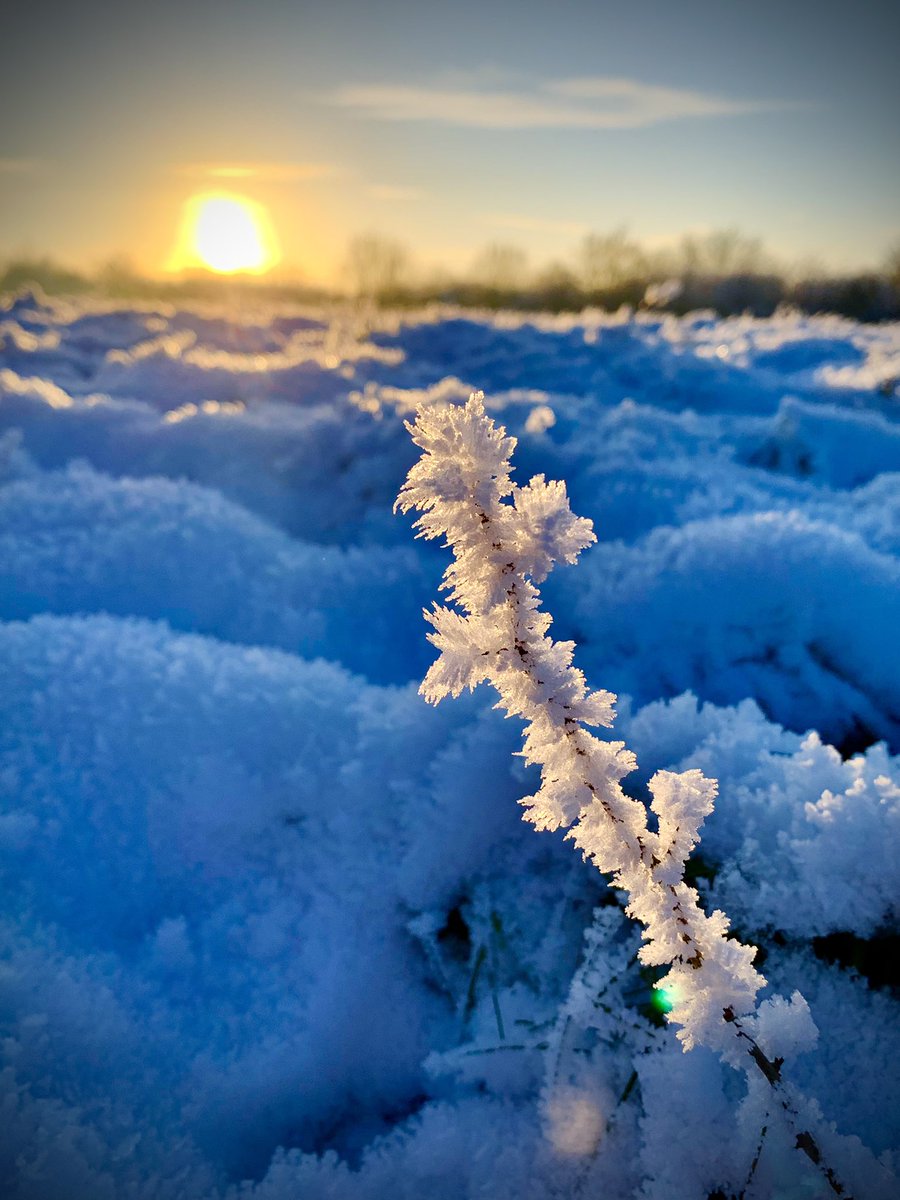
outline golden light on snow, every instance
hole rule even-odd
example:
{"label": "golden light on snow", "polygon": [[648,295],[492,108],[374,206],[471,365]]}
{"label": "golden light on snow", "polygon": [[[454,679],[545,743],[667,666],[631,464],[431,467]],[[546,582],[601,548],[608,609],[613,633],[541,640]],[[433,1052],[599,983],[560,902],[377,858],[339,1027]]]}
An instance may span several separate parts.
{"label": "golden light on snow", "polygon": [[573,1086],[556,1087],[545,1103],[546,1132],[551,1143],[558,1153],[568,1156],[581,1156],[593,1154],[605,1133],[607,1116],[605,1110],[604,1097]]}
{"label": "golden light on snow", "polygon": [[179,242],[169,264],[172,271],[199,266],[221,274],[247,273],[262,274],[280,262],[280,251],[276,235],[266,210],[259,203],[232,193],[217,192],[197,195],[190,198],[185,205]]}

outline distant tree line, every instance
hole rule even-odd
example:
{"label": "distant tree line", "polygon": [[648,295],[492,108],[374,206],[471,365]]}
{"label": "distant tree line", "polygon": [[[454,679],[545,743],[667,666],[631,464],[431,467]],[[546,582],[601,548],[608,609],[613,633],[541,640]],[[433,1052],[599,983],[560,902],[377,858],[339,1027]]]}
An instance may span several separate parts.
{"label": "distant tree line", "polygon": [[766,317],[783,305],[809,312],[831,312],[865,321],[900,319],[900,245],[887,256],[881,269],[837,276],[813,264],[787,270],[768,255],[760,241],[731,228],[683,238],[677,248],[652,252],[620,230],[586,235],[570,262],[555,261],[532,270],[522,248],[501,243],[489,244],[477,255],[465,275],[417,272],[411,254],[401,243],[372,233],[352,240],[346,256],[342,282],[350,295],[387,305],[417,305],[434,299],[464,306],[551,311],[579,310],[589,305],[613,310],[623,305],[661,309],[680,314],[706,307],[726,316],[745,312]]}
{"label": "distant tree line", "polygon": [[275,281],[247,275],[223,276],[199,269],[164,280],[143,275],[126,258],[113,258],[91,273],[71,269],[46,256],[36,257],[20,256],[0,264],[0,294],[36,287],[49,295],[96,295],[123,300],[214,300],[226,294],[248,292],[274,300],[281,299],[320,303],[333,297],[333,292],[321,286],[291,281]]}
{"label": "distant tree line", "polygon": [[522,248],[497,241],[482,248],[464,273],[421,269],[405,244],[372,232],[350,240],[337,289],[265,279],[222,277],[202,272],[164,282],[148,280],[122,258],[113,259],[91,275],[72,271],[47,258],[17,258],[0,267],[0,293],[36,284],[50,294],[95,292],[119,298],[212,298],[227,290],[246,289],[287,300],[323,301],[340,296],[385,306],[415,306],[435,300],[468,307],[519,309],[533,311],[579,311],[587,306],[649,308],[681,314],[706,307],[726,316],[745,312],[766,317],[784,304],[809,313],[830,312],[865,321],[900,319],[900,245],[887,255],[880,269],[837,275],[812,264],[788,269],[771,258],[760,241],[731,228],[683,238],[676,248],[650,251],[621,229],[585,236],[569,261],[555,261],[533,268]]}

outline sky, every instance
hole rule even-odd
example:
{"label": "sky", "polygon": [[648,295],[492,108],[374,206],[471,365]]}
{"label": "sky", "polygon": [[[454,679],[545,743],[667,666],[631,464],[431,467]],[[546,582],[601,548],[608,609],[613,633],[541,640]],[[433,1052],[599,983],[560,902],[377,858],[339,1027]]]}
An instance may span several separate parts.
{"label": "sky", "polygon": [[31,0],[6,15],[0,91],[6,116],[0,131],[0,256],[47,254],[84,269],[121,255],[152,275],[170,268],[184,205],[198,193],[224,190],[253,201],[267,212],[281,249],[281,273],[329,283],[338,278],[349,237],[372,231],[405,242],[421,263],[463,272],[483,245],[497,241],[522,246],[535,266],[552,259],[572,263],[584,234],[621,228],[653,248],[676,243],[682,234],[736,227],[788,262],[813,260],[835,270],[875,266],[900,239],[900,5],[885,3],[633,0],[629,3],[473,0],[433,3],[396,0],[145,2]]}

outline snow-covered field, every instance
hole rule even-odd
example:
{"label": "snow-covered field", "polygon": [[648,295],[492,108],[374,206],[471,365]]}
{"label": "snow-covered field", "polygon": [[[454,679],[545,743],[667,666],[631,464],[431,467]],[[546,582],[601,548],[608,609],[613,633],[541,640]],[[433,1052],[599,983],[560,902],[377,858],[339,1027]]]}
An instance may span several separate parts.
{"label": "snow-covered field", "polygon": [[432,657],[421,610],[434,599],[447,552],[419,541],[391,506],[416,453],[402,423],[419,406],[485,392],[487,410],[517,438],[517,475],[566,479],[574,512],[592,518],[600,542],[544,588],[557,636],[573,638],[590,684],[620,693],[616,728],[642,764],[636,796],[654,769],[698,767],[721,784],[696,860],[695,883],[753,944],[774,991],[804,994],[820,1033],[817,1047],[784,1068],[842,1134],[824,1140],[857,1199],[885,1194],[873,1158],[900,1168],[900,1025],[895,997],[833,960],[836,952],[880,974],[900,900],[900,372],[900,326],[860,326],[837,318],[493,317],[437,311],[402,316],[132,308],[51,302],[34,295],[8,300],[0,316],[0,836],[5,904],[0,931],[0,1194],[19,1200],[397,1200],[572,1196],[666,1200],[831,1194],[804,1158],[763,1151],[747,1187],[761,1122],[740,1100],[741,1079],[703,1049],[684,1054],[651,1005],[653,977],[634,960],[637,935],[600,878],[562,838],[524,825],[516,801],[536,785],[518,757],[520,731],[481,693],[431,709],[415,690]]}

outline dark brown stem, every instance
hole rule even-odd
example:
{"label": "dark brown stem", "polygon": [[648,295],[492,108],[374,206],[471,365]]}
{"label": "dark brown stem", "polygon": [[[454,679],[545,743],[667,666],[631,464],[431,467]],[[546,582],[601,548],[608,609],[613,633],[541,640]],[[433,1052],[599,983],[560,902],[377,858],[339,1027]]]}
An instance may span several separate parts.
{"label": "dark brown stem", "polygon": [[723,1011],[724,1020],[734,1026],[738,1036],[749,1044],[748,1053],[773,1090],[784,1113],[791,1131],[795,1134],[795,1148],[801,1150],[823,1175],[834,1194],[846,1200],[854,1200],[829,1166],[823,1160],[821,1150],[809,1130],[796,1131],[801,1124],[800,1115],[785,1095],[781,1078],[782,1058],[769,1059],[751,1036],[745,1032],[730,1006]]}
{"label": "dark brown stem", "polygon": [[762,1126],[756,1149],[747,1178],[741,1191],[738,1195],[737,1200],[745,1200],[746,1193],[752,1182],[761,1157],[764,1143],[768,1130],[768,1122]]}

